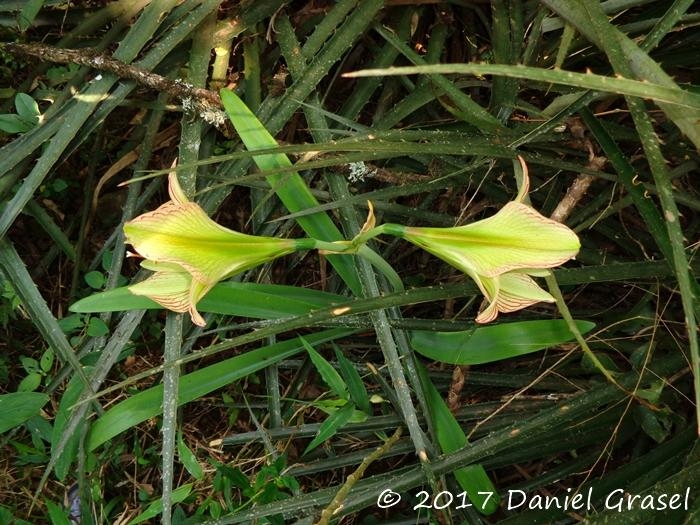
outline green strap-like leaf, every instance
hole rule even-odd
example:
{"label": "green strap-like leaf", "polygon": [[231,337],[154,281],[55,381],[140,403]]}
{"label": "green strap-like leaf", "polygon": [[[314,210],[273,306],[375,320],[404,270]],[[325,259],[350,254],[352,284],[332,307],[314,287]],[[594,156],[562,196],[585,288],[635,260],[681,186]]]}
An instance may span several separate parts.
{"label": "green strap-like leaf", "polygon": [[[275,319],[284,317],[304,315],[315,309],[329,306],[335,303],[343,303],[347,301],[346,297],[321,291],[281,285],[267,285],[255,283],[245,283],[229,281],[216,285],[198,304],[199,311],[264,319]],[[144,309],[159,309],[160,305],[147,297],[133,295],[126,286],[91,295],[78,301],[70,306],[70,311],[80,313],[89,313]]]}
{"label": "green strap-like leaf", "polygon": [[[474,365],[488,363],[512,358],[555,346],[572,340],[574,336],[563,319],[514,322],[480,327],[470,331],[448,332],[412,331],[411,343],[414,349],[421,354],[433,360],[458,365]],[[583,334],[589,331],[596,325],[588,321],[577,321],[577,325]]]}
{"label": "green strap-like leaf", "polygon": [[[283,359],[287,358],[305,349],[297,339],[256,349],[185,375],[180,378],[178,404],[181,405],[201,397]],[[114,406],[95,422],[88,436],[86,449],[93,450],[118,434],[140,423],[158,415],[162,412],[163,394],[163,384],[156,386],[135,394]],[[317,344],[347,335],[352,331],[336,329],[306,336],[310,344]]]}
{"label": "green strap-like leaf", "polygon": [[[443,453],[447,454],[465,447],[468,443],[466,435],[431,381],[425,368],[421,364],[416,368],[430,408],[430,414],[440,447]],[[455,469],[453,473],[459,484],[479,512],[488,515],[492,514],[498,509],[499,501],[498,493],[485,470],[481,465],[470,465],[466,467]]]}
{"label": "green strap-like leaf", "polygon": [[[257,118],[235,93],[226,89],[221,89],[222,102],[231,121],[247,149],[253,151],[278,146],[277,142]],[[271,186],[287,209],[293,213],[317,206],[318,202],[300,176],[296,173],[269,175],[267,179]],[[342,240],[343,236],[327,214],[319,213],[308,216],[298,217],[297,221],[307,234],[313,238],[324,241],[333,241]],[[354,294],[361,295],[361,285],[351,258],[336,255],[327,257]],[[285,154],[268,154],[253,157],[256,164],[262,172],[293,166],[291,162]]]}

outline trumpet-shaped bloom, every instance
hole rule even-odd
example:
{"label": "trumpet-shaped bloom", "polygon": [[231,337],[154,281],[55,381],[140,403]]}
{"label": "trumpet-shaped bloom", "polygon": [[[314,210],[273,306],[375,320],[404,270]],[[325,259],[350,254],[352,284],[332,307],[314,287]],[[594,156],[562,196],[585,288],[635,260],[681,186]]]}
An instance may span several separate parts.
{"label": "trumpet-shaped bloom", "polygon": [[542,301],[554,303],[554,298],[538,286],[530,275],[542,275],[544,269],[553,268],[573,258],[579,251],[580,243],[576,234],[566,226],[545,217],[535,210],[522,202],[527,192],[528,178],[524,169],[524,182],[517,200],[508,203],[493,216],[464,226],[449,228],[426,228],[385,225],[385,232],[401,237],[409,241],[466,273],[474,280],[487,300],[487,305],[475,319],[479,324],[495,320],[499,312],[512,312]]}
{"label": "trumpet-shaped bloom", "polygon": [[153,211],[139,216],[125,224],[126,242],[131,244],[139,256],[144,258],[143,267],[156,272],[146,280],[129,287],[131,293],[151,298],[165,308],[177,312],[189,312],[193,323],[204,327],[205,321],[196,309],[197,302],[216,284],[222,280],[296,250],[298,243],[294,240],[246,235],[226,228],[213,221],[199,205],[188,200],[178,183],[175,173],[169,175],[169,192],[171,200]]}

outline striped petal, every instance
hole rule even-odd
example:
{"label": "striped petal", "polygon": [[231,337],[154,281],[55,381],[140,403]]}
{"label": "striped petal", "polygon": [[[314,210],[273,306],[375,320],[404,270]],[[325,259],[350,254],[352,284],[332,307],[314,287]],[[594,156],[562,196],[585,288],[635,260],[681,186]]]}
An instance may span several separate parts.
{"label": "striped petal", "polygon": [[487,306],[475,320],[480,323],[490,322],[496,318],[499,312],[512,312],[542,301],[553,302],[553,297],[537,285],[530,275],[538,275],[575,257],[581,247],[578,236],[569,228],[542,215],[524,202],[529,186],[527,171],[524,161],[520,159],[523,170],[523,181],[516,200],[508,203],[493,216],[464,226],[449,228],[425,228],[388,224],[383,226],[383,232],[404,238],[469,275],[476,283],[487,300]]}
{"label": "striped petal", "polygon": [[492,277],[514,270],[528,268],[537,269],[555,267],[574,257],[581,246],[577,235],[566,226],[545,217],[529,206],[518,202],[509,202],[497,213],[491,217],[468,225],[452,228],[405,228],[404,238],[469,274],[474,273],[488,277]]}
{"label": "striped petal", "polygon": [[181,313],[189,312],[194,325],[205,326],[206,322],[196,309],[196,303],[214,286],[204,284],[193,279],[191,275],[181,267],[174,264],[164,263],[156,263],[152,261],[143,261],[142,266],[155,272],[146,280],[129,287],[129,291],[135,295],[148,297],[170,311]]}
{"label": "striped petal", "polygon": [[179,312],[189,311],[195,324],[203,325],[204,321],[197,312],[195,305],[217,282],[294,251],[298,248],[296,240],[246,235],[226,228],[213,221],[199,205],[189,201],[179,185],[175,172],[169,175],[169,190],[171,201],[126,223],[124,227],[126,242],[131,244],[136,252],[146,260],[142,265],[157,271],[150,279],[129,288],[134,294],[147,296],[168,309]]}
{"label": "striped petal", "polygon": [[195,203],[184,200],[185,196],[180,188],[175,175],[170,175],[170,193],[172,200],[153,211],[142,215],[125,224],[124,228],[126,239],[142,257],[153,261],[174,263],[183,267],[201,282],[213,284],[227,277],[247,270],[277,257],[293,252],[295,248],[295,240],[252,236],[228,229],[211,220],[201,207]]}
{"label": "striped petal", "polygon": [[554,302],[555,300],[549,293],[544,290],[529,276],[520,272],[509,272],[495,278],[488,278],[482,279],[484,286],[482,290],[488,301],[488,305],[476,318],[476,323],[487,323],[496,319],[498,313],[508,313],[528,307],[539,302]]}

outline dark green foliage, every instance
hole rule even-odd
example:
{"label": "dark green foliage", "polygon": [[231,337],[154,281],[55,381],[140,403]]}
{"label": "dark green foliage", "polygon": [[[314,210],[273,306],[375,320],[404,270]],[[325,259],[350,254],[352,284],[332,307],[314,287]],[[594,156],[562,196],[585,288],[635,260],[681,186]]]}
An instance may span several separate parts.
{"label": "dark green foliage", "polygon": [[[576,523],[695,523],[700,515],[697,433],[700,386],[698,248],[699,231],[700,57],[697,1],[575,2],[564,0],[423,3],[341,0],[330,2],[133,0],[68,2],[0,2],[0,479],[0,523],[68,524],[64,496],[80,504],[83,525],[114,523],[122,519],[170,523],[313,523],[331,502],[342,503],[333,519],[365,523]],[[162,175],[176,168],[185,192],[225,227],[256,235],[353,240],[365,221],[369,199],[380,223],[444,227],[484,219],[515,198],[518,154],[530,168],[532,206],[547,216],[553,213],[578,233],[583,247],[576,259],[554,273],[575,325],[548,303],[500,316],[496,325],[474,327],[482,296],[472,282],[440,260],[387,236],[369,242],[370,257],[301,251],[218,284],[197,306],[209,322],[203,330],[124,287],[147,277],[126,254],[122,224],[166,201]],[[650,498],[690,491],[689,509],[605,508],[605,497],[617,489]],[[538,508],[535,497],[563,497],[591,492],[591,509]],[[404,434],[382,457],[354,472],[399,426]],[[471,507],[458,505],[460,493],[478,493],[479,486],[494,496]],[[390,511],[377,507],[378,497],[389,488],[403,499]],[[508,497],[522,490],[535,503],[508,510]],[[431,505],[453,499],[445,508],[414,509],[422,489]],[[11,43],[45,46],[32,56]],[[100,57],[119,60],[117,71],[106,68]],[[586,358],[575,335],[585,336]],[[217,104],[222,87],[226,110]]]}

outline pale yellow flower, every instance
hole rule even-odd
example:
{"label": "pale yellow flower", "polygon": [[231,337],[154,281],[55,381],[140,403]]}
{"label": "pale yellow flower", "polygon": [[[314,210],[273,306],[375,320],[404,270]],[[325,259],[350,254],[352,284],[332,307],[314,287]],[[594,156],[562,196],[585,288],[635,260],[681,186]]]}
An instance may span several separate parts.
{"label": "pale yellow flower", "polygon": [[545,217],[523,202],[528,188],[528,176],[525,168],[523,185],[516,200],[508,203],[493,216],[464,226],[449,228],[425,228],[386,224],[382,226],[383,232],[402,237],[464,272],[473,279],[487,300],[487,305],[476,318],[477,323],[492,322],[500,312],[512,312],[542,301],[554,303],[554,298],[538,286],[531,276],[542,275],[544,269],[556,267],[575,257],[581,246],[576,234],[566,226]]}
{"label": "pale yellow flower", "polygon": [[297,240],[251,236],[228,229],[214,222],[199,205],[188,200],[178,182],[175,172],[169,174],[169,192],[171,200],[153,211],[139,216],[125,224],[126,242],[131,244],[138,255],[144,258],[142,267],[156,271],[153,275],[144,281],[128,287],[134,295],[147,296],[165,308],[177,312],[189,312],[193,322],[202,327],[206,323],[195,307],[200,299],[220,281],[286,254],[293,252],[297,249]]}

